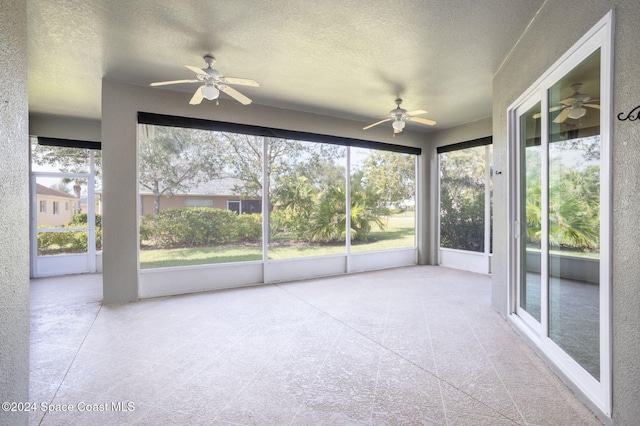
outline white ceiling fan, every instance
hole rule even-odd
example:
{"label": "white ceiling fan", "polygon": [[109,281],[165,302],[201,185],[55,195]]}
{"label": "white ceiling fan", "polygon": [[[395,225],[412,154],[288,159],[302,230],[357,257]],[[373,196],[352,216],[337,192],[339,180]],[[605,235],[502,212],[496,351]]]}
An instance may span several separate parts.
{"label": "white ceiling fan", "polygon": [[259,87],[259,84],[254,80],[242,78],[225,77],[217,70],[210,66],[215,62],[215,58],[211,55],[204,55],[204,61],[209,65],[203,69],[193,66],[185,65],[185,67],[196,73],[196,79],[178,80],[151,83],[150,86],[154,87],[174,84],[191,83],[201,83],[191,99],[189,103],[193,105],[197,105],[201,103],[203,99],[213,100],[218,98],[221,91],[228,95],[244,105],[250,104],[252,100],[228,85],[240,85],[254,87]]}
{"label": "white ceiling fan", "polygon": [[389,121],[393,121],[392,126],[394,130],[394,135],[401,132],[404,128],[407,121],[410,121],[426,125],[432,126],[436,124],[436,121],[418,117],[414,117],[417,115],[426,114],[428,111],[420,110],[408,111],[400,107],[402,99],[398,97],[395,101],[397,107],[389,112],[389,118],[384,119],[363,128],[365,130]]}
{"label": "white ceiling fan", "polygon": [[[579,119],[586,115],[587,111],[585,107],[597,109],[600,109],[600,105],[596,103],[599,100],[592,100],[590,95],[581,93],[579,92],[583,84],[581,83],[575,83],[570,86],[574,93],[569,97],[559,101],[560,105],[549,108],[549,112],[561,111],[552,121],[557,124],[564,123],[568,118],[573,119]],[[537,119],[541,117],[541,113],[536,113],[532,118]]]}

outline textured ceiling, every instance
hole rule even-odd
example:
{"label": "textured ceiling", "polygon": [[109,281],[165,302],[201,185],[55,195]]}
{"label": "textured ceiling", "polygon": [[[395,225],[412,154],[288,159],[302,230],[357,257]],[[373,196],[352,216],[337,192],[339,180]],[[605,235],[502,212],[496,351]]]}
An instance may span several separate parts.
{"label": "textured ceiling", "polygon": [[[544,0],[450,0],[396,1],[327,0],[320,2],[288,1],[104,0],[30,0],[28,4],[29,64],[29,104],[31,112],[94,119],[100,119],[101,78],[143,86],[155,81],[193,78],[193,74],[182,65],[205,66],[201,56],[210,52],[218,59],[214,67],[227,76],[249,78],[260,82],[260,88],[236,87],[256,103],[371,122],[395,107],[394,100],[397,94],[404,99],[403,107],[409,110],[424,109],[429,112],[424,117],[438,121],[436,130],[491,116],[492,77],[542,4]],[[180,85],[153,89],[184,91],[184,102],[188,102],[197,85]]]}

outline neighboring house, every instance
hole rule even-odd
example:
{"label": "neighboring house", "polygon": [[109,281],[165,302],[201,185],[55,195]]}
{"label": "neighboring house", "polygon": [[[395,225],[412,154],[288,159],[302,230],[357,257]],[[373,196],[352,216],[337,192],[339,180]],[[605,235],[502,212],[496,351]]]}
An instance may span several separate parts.
{"label": "neighboring house", "polygon": [[77,209],[77,198],[70,194],[51,188],[49,188],[40,184],[36,184],[37,199],[36,203],[37,215],[37,225],[57,226],[62,225],[71,221]]}
{"label": "neighboring house", "polygon": [[[252,197],[240,195],[238,189],[243,185],[241,180],[233,178],[226,178],[207,182],[186,192],[174,194],[170,196],[161,196],[160,201],[160,211],[172,208],[195,207],[200,206],[231,210],[239,214],[248,213],[260,213],[262,210],[262,202],[261,197]],[[154,213],[154,196],[152,192],[140,190],[140,205],[141,215],[150,214]]]}

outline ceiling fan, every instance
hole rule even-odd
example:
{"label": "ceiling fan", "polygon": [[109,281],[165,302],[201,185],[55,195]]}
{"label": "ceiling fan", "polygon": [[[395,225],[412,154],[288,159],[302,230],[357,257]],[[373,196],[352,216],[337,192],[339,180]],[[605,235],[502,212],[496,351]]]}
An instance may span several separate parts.
{"label": "ceiling fan", "polygon": [[193,66],[185,65],[185,67],[196,73],[195,79],[176,80],[151,83],[150,86],[154,87],[174,84],[189,83],[201,83],[191,99],[189,103],[193,105],[199,105],[205,98],[209,100],[218,99],[220,92],[223,92],[244,105],[250,104],[252,100],[228,85],[239,85],[255,87],[260,87],[256,81],[250,79],[227,77],[223,76],[218,70],[211,68],[216,59],[211,55],[204,55],[204,61],[209,65],[203,69]]}
{"label": "ceiling fan", "polygon": [[[561,111],[554,119],[553,122],[557,124],[565,122],[568,118],[573,119],[579,119],[586,115],[587,111],[585,107],[597,109],[600,109],[600,105],[596,103],[599,100],[592,100],[590,95],[581,93],[579,91],[583,84],[581,83],[575,83],[569,87],[575,92],[571,96],[560,101],[560,105],[549,108],[549,112]],[[541,113],[538,113],[533,116],[534,119],[540,118]]]}
{"label": "ceiling fan", "polygon": [[394,130],[394,135],[401,132],[404,128],[407,121],[417,122],[418,123],[431,126],[436,125],[435,121],[414,116],[424,114],[428,112],[423,110],[408,111],[400,107],[402,99],[398,97],[395,101],[397,107],[389,112],[389,118],[374,123],[363,128],[365,130],[389,121],[393,121],[392,126]]}

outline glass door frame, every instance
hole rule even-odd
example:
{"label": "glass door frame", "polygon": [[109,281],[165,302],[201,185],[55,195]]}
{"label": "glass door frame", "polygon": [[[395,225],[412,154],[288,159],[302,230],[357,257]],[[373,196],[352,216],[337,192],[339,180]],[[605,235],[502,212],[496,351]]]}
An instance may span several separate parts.
{"label": "glass door frame", "polygon": [[[513,203],[515,216],[512,229],[514,242],[515,270],[515,288],[511,312],[519,317],[531,330],[534,335],[539,337],[548,334],[548,316],[544,314],[543,306],[548,306],[548,281],[544,278],[548,277],[548,263],[542,258],[545,251],[541,252],[540,273],[541,280],[540,303],[541,314],[540,322],[521,306],[521,278],[526,271],[522,271],[522,267],[526,253],[523,242],[524,238],[525,227],[521,220],[525,207],[522,202],[525,171],[522,164],[525,153],[521,141],[521,118],[534,106],[540,102],[540,111],[548,111],[548,100],[541,88],[532,94],[529,98],[524,101],[513,111],[514,138],[512,142],[515,146],[515,179]],[[541,154],[541,205],[548,205],[548,162],[543,160],[548,157],[548,136],[544,130],[548,128],[548,114],[541,114]],[[543,210],[541,224],[541,247],[548,247],[548,225],[547,214]]]}
{"label": "glass door frame", "polygon": [[[611,416],[612,339],[611,326],[611,248],[612,232],[611,209],[611,150],[613,39],[614,10],[611,10],[524,93],[508,109],[508,142],[509,173],[512,177],[509,190],[509,236],[508,240],[509,264],[509,320],[525,337],[541,350],[543,356],[558,368],[561,375],[570,381],[592,406],[607,417]],[[600,66],[600,132],[601,154],[600,167],[600,284],[599,292],[600,370],[600,381],[596,379],[564,351],[549,337],[548,318],[548,286],[542,286],[541,323],[536,327],[534,318],[523,313],[519,308],[521,247],[520,236],[522,227],[519,222],[521,180],[519,119],[521,114],[537,102],[541,101],[541,111],[549,111],[548,92],[552,86],[599,48],[601,57]],[[548,164],[548,143],[549,125],[548,114],[543,113],[541,138],[543,163],[542,174],[542,204],[548,206]],[[541,275],[548,274],[548,260],[543,257]],[[544,230],[548,225],[548,213],[544,213],[542,235],[549,234]],[[542,240],[543,247],[549,243]]]}

